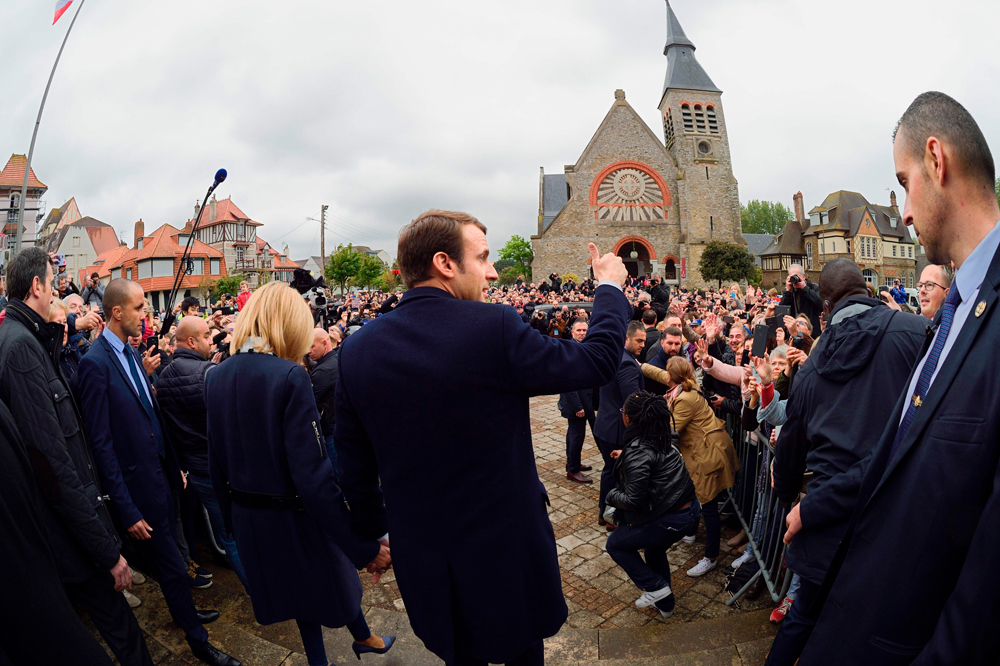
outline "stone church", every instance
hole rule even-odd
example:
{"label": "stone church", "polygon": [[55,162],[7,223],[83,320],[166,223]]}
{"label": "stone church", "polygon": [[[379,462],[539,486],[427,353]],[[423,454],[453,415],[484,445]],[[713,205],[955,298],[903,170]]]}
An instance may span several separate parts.
{"label": "stone church", "polygon": [[706,243],[715,240],[745,244],[740,229],[740,210],[737,182],[732,172],[729,144],[720,91],[695,58],[695,44],[686,36],[667,0],[666,76],[659,108],[663,124],[661,141],[626,101],[624,92],[617,89],[612,107],[575,164],[565,166],[563,174],[540,176],[538,231],[530,237],[534,255],[531,269],[536,282],[553,273],[574,273],[582,278],[590,275],[587,242],[594,241],[602,252],[613,251],[623,258],[631,274],[659,272],[668,284],[692,287],[707,286],[696,269]]}

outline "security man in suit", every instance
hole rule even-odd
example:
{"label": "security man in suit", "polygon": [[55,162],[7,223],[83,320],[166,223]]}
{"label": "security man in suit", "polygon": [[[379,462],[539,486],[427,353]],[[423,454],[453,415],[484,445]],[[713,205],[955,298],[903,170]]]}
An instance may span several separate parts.
{"label": "security man in suit", "polygon": [[162,417],[153,391],[138,355],[128,342],[129,336],[140,336],[144,305],[144,294],[138,283],[119,278],[111,281],[105,289],[103,303],[108,325],[80,364],[75,386],[96,467],[121,523],[133,539],[150,542],[153,557],[160,572],[159,582],[173,619],[184,631],[193,654],[203,662],[219,666],[239,666],[239,662],[210,644],[203,624],[216,620],[220,614],[215,610],[196,611],[193,603],[186,564],[179,551],[172,529],[175,520],[171,489],[186,484],[172,449],[168,444]]}
{"label": "security man in suit", "polygon": [[[907,194],[902,220],[915,228],[931,264],[955,263],[956,275],[947,299],[935,317],[909,381],[875,449],[852,469],[854,482],[840,484],[821,499],[827,516],[854,512],[845,535],[831,565],[815,607],[823,609],[799,665],[995,664],[1000,650],[1000,584],[995,573],[1000,540],[1000,413],[995,406],[1000,397],[1000,377],[995,360],[1000,334],[1000,213],[994,193],[994,161],[984,136],[967,110],[947,95],[931,91],[918,96],[901,118],[893,142],[897,177]],[[793,538],[808,516],[791,511],[787,539]]]}
{"label": "security man in suit", "polygon": [[608,492],[614,487],[612,450],[622,450],[625,426],[620,414],[627,396],[644,389],[644,379],[639,362],[636,357],[643,349],[646,337],[645,328],[641,321],[631,321],[628,326],[624,348],[622,352],[615,377],[600,388],[599,397],[600,406],[594,428],[595,439],[604,461],[599,492],[599,524],[608,527],[609,531],[614,529],[614,525],[606,523],[603,518],[606,505],[605,499]]}
{"label": "security man in suit", "polygon": [[[568,421],[566,438],[567,448],[567,478],[578,483],[591,484],[592,480],[581,472],[591,471],[592,467],[588,465],[581,465],[581,454],[586,432],[586,426],[588,421],[593,432],[595,421],[593,388],[586,388],[560,394],[558,404],[559,412]],[[587,321],[582,319],[574,322],[570,330],[573,341],[584,342],[589,325]]]}
{"label": "security man in suit", "polygon": [[[628,275],[619,257],[589,248],[597,287],[589,332],[583,342],[539,336],[510,306],[483,303],[485,288],[498,276],[491,263],[484,225],[466,213],[429,210],[404,228],[399,235],[398,262],[407,290],[395,309],[361,328],[344,342],[336,391],[335,443],[343,489],[361,535],[378,539],[389,532],[394,570],[414,633],[450,666],[485,666],[488,662],[533,666],[543,664],[542,640],[556,633],[567,617],[552,526],[545,508],[545,491],[538,477],[531,440],[529,397],[596,387],[612,379],[617,366],[631,309],[621,287]],[[388,385],[400,397],[387,418],[383,399]],[[448,530],[427,530],[429,522],[447,521]]]}

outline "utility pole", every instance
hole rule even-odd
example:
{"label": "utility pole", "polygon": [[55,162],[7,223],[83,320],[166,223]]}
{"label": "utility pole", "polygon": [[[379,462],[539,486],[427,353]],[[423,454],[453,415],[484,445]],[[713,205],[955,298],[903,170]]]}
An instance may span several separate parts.
{"label": "utility pole", "polygon": [[323,270],[325,274],[325,262],[326,264],[325,255],[325,215],[329,205],[321,205],[321,228],[320,232],[321,250],[321,258]]}

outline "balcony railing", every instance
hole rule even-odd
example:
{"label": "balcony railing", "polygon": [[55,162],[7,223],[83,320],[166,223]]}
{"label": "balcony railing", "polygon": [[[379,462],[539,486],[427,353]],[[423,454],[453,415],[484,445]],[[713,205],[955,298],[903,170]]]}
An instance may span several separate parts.
{"label": "balcony railing", "polygon": [[255,270],[257,268],[253,259],[235,259],[235,268],[238,270]]}

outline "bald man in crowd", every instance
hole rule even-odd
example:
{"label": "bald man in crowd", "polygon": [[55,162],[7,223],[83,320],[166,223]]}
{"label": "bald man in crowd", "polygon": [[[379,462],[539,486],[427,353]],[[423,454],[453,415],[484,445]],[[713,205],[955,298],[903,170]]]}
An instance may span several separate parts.
{"label": "bald man in crowd", "polygon": [[157,382],[157,394],[169,438],[176,450],[181,469],[188,473],[188,483],[193,486],[208,513],[213,532],[219,537],[231,567],[245,586],[245,576],[234,539],[226,529],[221,511],[209,477],[207,445],[207,407],[204,392],[204,377],[215,365],[208,360],[211,354],[212,336],[207,322],[199,317],[184,317],[179,322],[174,336],[176,345],[173,361],[163,369]]}
{"label": "bald man in crowd", "polygon": [[315,364],[312,371],[312,382],[314,395],[321,418],[322,433],[325,441],[328,454],[335,471],[337,470],[337,455],[334,445],[333,436],[335,419],[334,414],[334,396],[339,373],[339,346],[334,343],[329,333],[321,328],[315,328],[314,333],[314,340],[309,352],[309,357]]}

